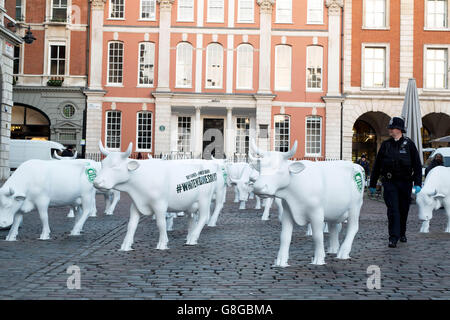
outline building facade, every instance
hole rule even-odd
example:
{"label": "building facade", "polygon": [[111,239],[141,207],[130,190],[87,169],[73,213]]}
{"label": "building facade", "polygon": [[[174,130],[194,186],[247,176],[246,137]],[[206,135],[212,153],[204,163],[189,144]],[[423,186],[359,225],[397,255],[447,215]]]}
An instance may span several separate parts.
{"label": "building facade", "polygon": [[[326,132],[342,138],[343,154],[345,160],[355,160],[365,153],[372,162],[382,141],[388,137],[387,127],[390,117],[400,115],[409,78],[416,78],[422,115],[424,147],[438,146],[430,142],[434,138],[450,135],[450,103],[449,70],[450,29],[449,25],[448,0],[367,0],[359,1],[345,0],[344,13],[344,47],[343,76],[344,94],[342,122],[338,124],[340,117],[335,118],[335,130]],[[336,129],[341,126],[342,133]]]}
{"label": "building facade", "polygon": [[86,97],[83,90],[87,87],[88,27],[88,2],[83,0],[6,0],[6,9],[16,21],[16,32],[24,37],[29,26],[36,40],[31,44],[21,44],[14,49],[14,88],[13,99],[14,103],[11,122],[11,139],[41,139],[57,141],[67,146],[72,145],[80,152],[82,146],[84,113],[86,108]]}
{"label": "building facade", "polygon": [[9,145],[11,122],[11,115],[13,104],[13,71],[14,47],[20,45],[23,41],[20,37],[11,30],[7,25],[14,21],[8,16],[4,0],[0,0],[0,84],[0,123],[1,127],[0,132],[0,180],[6,180],[9,176]]}
{"label": "building facade", "polygon": [[306,1],[278,0],[135,0],[91,0],[89,88],[85,92],[87,96],[87,119],[86,152],[97,153],[99,140],[110,150],[124,150],[133,141],[133,151],[155,154],[187,153],[195,157],[205,156],[214,147],[216,158],[225,153],[227,158],[248,153],[249,140],[254,138],[260,148],[267,150],[287,151],[298,139],[297,158],[308,157],[321,158],[327,154],[328,144],[333,144],[335,137],[325,138],[328,118],[326,110],[339,114],[342,99],[340,83],[341,27],[341,13],[343,1],[310,0]]}

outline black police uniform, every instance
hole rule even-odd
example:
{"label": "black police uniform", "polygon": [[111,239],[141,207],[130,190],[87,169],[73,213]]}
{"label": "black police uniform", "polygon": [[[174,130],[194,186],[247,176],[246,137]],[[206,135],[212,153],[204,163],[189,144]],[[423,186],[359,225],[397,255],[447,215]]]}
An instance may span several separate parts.
{"label": "black police uniform", "polygon": [[405,236],[407,220],[410,203],[412,187],[412,183],[417,186],[421,186],[422,178],[422,171],[420,158],[416,147],[413,141],[403,135],[397,142],[392,138],[383,142],[377,155],[372,172],[370,183],[370,187],[375,188],[380,175],[384,189],[384,199],[387,207],[387,211],[389,231],[389,241],[395,244],[400,238]]}

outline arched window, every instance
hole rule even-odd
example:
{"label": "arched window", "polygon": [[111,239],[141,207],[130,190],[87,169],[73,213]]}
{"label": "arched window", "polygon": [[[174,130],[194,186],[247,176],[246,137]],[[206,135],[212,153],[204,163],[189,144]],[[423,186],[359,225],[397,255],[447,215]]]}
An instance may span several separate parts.
{"label": "arched window", "polygon": [[155,49],[155,44],[152,42],[143,42],[139,44],[139,79],[138,84],[144,86],[153,86],[154,82],[154,71]]}
{"label": "arched window", "polygon": [[191,88],[192,86],[192,67],[193,49],[192,45],[186,42],[182,42],[177,45],[176,58],[176,87]]}
{"label": "arched window", "polygon": [[146,151],[150,152],[152,149],[152,112],[148,111],[137,112],[137,138],[136,142],[138,150],[142,151]]}
{"label": "arched window", "polygon": [[115,149],[119,150],[121,145],[121,112],[116,110],[106,111],[106,147],[110,149]]}
{"label": "arched window", "polygon": [[237,49],[237,74],[236,85],[237,89],[252,89],[253,83],[253,47],[249,44],[241,44]]}
{"label": "arched window", "polygon": [[306,70],[307,80],[306,78],[307,85],[307,89],[322,89],[323,59],[323,48],[320,46],[313,45],[315,46],[307,46],[307,61]]}
{"label": "arched window", "polygon": [[275,130],[274,141],[274,151],[285,152],[289,151],[290,145],[290,115],[274,115],[274,126]]}
{"label": "arched window", "polygon": [[205,88],[222,88],[223,70],[223,47],[217,43],[213,43],[207,46],[207,58],[206,62],[207,66],[206,75],[206,83]]}
{"label": "arched window", "polygon": [[291,71],[292,49],[289,45],[277,45],[275,48],[275,90],[286,91],[291,90]]}
{"label": "arched window", "polygon": [[310,116],[306,118],[306,150],[305,152],[306,156],[321,156],[321,150],[322,134],[321,136],[322,128],[322,118],[319,116]]}

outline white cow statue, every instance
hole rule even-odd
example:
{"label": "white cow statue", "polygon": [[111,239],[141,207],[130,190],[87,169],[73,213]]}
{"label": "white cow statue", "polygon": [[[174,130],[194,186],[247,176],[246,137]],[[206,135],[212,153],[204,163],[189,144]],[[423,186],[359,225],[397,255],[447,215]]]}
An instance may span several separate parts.
{"label": "white cow statue", "polygon": [[211,200],[215,191],[215,181],[222,180],[220,183],[224,184],[222,173],[219,166],[212,161],[206,161],[194,163],[185,163],[181,166],[179,161],[173,160],[138,160],[128,159],[133,147],[131,142],[126,152],[111,152],[103,148],[103,145],[99,142],[100,151],[107,157],[102,162],[102,169],[94,181],[95,187],[102,189],[113,189],[128,193],[132,200],[132,204],[130,208],[130,217],[126,236],[120,250],[127,251],[132,250],[135,232],[141,215],[156,215],[156,222],[159,232],[159,240],[156,249],[163,250],[168,249],[167,245],[168,241],[166,225],[166,212],[172,212],[199,213],[195,226],[189,230],[186,245],[196,245],[201,232],[209,217]]}
{"label": "white cow statue", "polygon": [[29,160],[20,165],[0,189],[0,227],[12,226],[6,239],[8,241],[15,241],[18,234],[18,229],[24,214],[37,208],[43,227],[39,240],[50,240],[50,229],[48,221],[48,206],[79,206],[77,219],[70,235],[80,235],[84,224],[92,209],[95,196],[95,189],[92,182],[95,175],[94,161],[86,160],[63,160],[59,161],[49,160]]}
{"label": "white cow statue", "polygon": [[[315,251],[312,264],[321,265],[325,264],[324,235],[324,223],[328,221],[330,236],[330,244],[329,253],[337,253],[337,259],[348,259],[354,238],[358,230],[360,210],[363,202],[364,176],[364,171],[361,166],[345,161],[321,162],[302,161],[292,162],[287,161],[295,154],[297,147],[297,141],[295,141],[293,148],[287,152],[264,152],[257,149],[255,143],[251,140],[251,147],[253,152],[260,156],[255,166],[259,169],[260,174],[254,185],[254,193],[263,196],[277,197],[283,199],[281,242],[275,266],[288,267],[289,248],[291,240],[294,222],[302,226],[311,223]],[[348,218],[348,223],[346,236],[341,246],[339,246],[339,224]]]}
{"label": "white cow statue", "polygon": [[433,214],[433,210],[437,210],[443,206],[445,210],[447,218],[447,224],[445,232],[450,232],[450,167],[437,166],[430,171],[427,176],[422,189],[416,196],[416,202],[418,206],[418,218],[423,221],[420,232],[425,233],[429,233],[429,227]]}

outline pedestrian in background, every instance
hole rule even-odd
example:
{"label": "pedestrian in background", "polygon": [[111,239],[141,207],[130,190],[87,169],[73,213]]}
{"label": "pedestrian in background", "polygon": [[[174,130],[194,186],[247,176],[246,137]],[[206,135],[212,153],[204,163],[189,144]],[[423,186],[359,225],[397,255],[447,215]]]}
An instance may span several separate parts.
{"label": "pedestrian in background", "polygon": [[370,175],[370,163],[371,162],[367,161],[366,156],[365,154],[362,154],[360,159],[358,161],[357,159],[357,164],[361,165],[364,169],[366,177],[369,177]]}
{"label": "pedestrian in background", "polygon": [[376,191],[375,187],[380,176],[384,190],[384,198],[387,209],[389,236],[389,247],[395,248],[398,241],[407,242],[406,233],[407,220],[411,198],[411,194],[414,182],[414,189],[416,194],[420,192],[422,180],[422,172],[421,161],[416,147],[413,141],[404,135],[405,131],[403,118],[398,117],[393,117],[390,121],[388,127],[390,138],[382,143],[375,160],[370,181],[369,189],[372,194]]}

